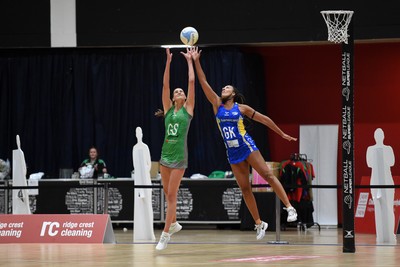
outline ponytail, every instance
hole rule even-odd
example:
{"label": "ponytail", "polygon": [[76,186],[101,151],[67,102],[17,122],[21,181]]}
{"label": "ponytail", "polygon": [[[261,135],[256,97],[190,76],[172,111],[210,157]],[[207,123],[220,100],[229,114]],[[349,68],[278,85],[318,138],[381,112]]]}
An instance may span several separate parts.
{"label": "ponytail", "polygon": [[246,101],[244,96],[235,86],[231,85],[233,89],[233,91],[235,94],[235,95],[233,99],[235,103],[236,102],[240,104],[245,104]]}
{"label": "ponytail", "polygon": [[[239,104],[245,104],[246,101],[244,95],[234,86],[232,86],[233,90],[233,91],[235,94],[234,99],[233,97],[234,102],[236,102]],[[252,121],[249,117],[245,116],[244,117],[244,124],[247,131],[251,130],[253,125],[252,126]]]}

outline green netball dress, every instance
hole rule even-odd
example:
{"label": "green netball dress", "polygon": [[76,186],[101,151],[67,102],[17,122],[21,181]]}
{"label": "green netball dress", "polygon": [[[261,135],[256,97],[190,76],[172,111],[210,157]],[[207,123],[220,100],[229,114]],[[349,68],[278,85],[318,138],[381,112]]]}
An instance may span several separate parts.
{"label": "green netball dress", "polygon": [[187,168],[188,157],[187,152],[187,137],[192,116],[186,110],[184,106],[176,112],[174,112],[175,106],[172,106],[168,111],[165,116],[165,137],[164,142],[162,147],[160,163],[162,165],[171,168]]}

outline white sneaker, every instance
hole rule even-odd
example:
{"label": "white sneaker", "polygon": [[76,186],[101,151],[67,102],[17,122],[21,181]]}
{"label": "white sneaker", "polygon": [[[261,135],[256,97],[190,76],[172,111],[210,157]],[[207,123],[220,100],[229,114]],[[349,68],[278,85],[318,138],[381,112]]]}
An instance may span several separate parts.
{"label": "white sneaker", "polygon": [[288,212],[287,221],[288,222],[293,222],[297,220],[297,213],[294,207],[292,206],[288,208],[283,208]]}
{"label": "white sneaker", "polygon": [[160,239],[156,247],[157,250],[163,250],[167,248],[168,243],[170,240],[170,234],[165,232],[162,232]]}
{"label": "white sneaker", "polygon": [[182,226],[177,222],[176,222],[172,224],[171,225],[169,229],[169,233],[171,236],[175,233],[179,232],[182,228]]}
{"label": "white sneaker", "polygon": [[265,231],[267,230],[268,226],[269,225],[265,222],[261,221],[262,222],[258,225],[255,225],[254,231],[255,230],[257,230],[257,234],[256,239],[258,240],[262,239],[265,235]]}

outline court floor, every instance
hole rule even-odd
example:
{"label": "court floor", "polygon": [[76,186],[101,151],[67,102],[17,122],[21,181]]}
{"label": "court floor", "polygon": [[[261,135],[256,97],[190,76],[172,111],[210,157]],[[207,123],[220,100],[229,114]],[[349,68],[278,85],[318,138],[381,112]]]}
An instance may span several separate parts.
{"label": "court floor", "polygon": [[[323,227],[320,232],[314,228],[304,231],[300,231],[294,228],[281,232],[280,240],[289,242],[286,244],[272,244],[268,242],[277,240],[275,232],[268,232],[265,238],[260,241],[255,240],[255,231],[242,231],[234,229],[218,229],[217,227],[199,228],[183,225],[184,229],[173,236],[167,249],[161,252],[155,250],[156,242],[148,242],[134,243],[132,228],[125,232],[121,229],[114,228],[117,244],[0,244],[0,266],[12,267],[17,266],[70,266],[74,267],[83,266],[207,266],[323,266],[400,266],[400,245],[376,245],[375,236],[367,234],[356,234],[356,253],[342,253],[342,234],[341,229]],[[155,230],[156,238],[160,236],[161,230]]]}

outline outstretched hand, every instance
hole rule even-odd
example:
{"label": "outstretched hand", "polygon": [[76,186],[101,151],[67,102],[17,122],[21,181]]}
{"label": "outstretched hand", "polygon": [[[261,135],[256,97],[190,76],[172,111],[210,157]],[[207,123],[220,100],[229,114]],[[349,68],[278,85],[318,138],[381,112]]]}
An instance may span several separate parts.
{"label": "outstretched hand", "polygon": [[186,48],[186,53],[184,52],[180,52],[186,59],[188,61],[192,60],[191,51],[189,48]]}
{"label": "outstretched hand", "polygon": [[200,56],[202,51],[200,49],[200,52],[197,46],[195,47],[191,47],[190,50],[189,50],[193,60],[195,61],[199,60]]}
{"label": "outstretched hand", "polygon": [[297,138],[292,137],[286,134],[283,134],[282,137],[283,138],[289,141],[297,141]]}

